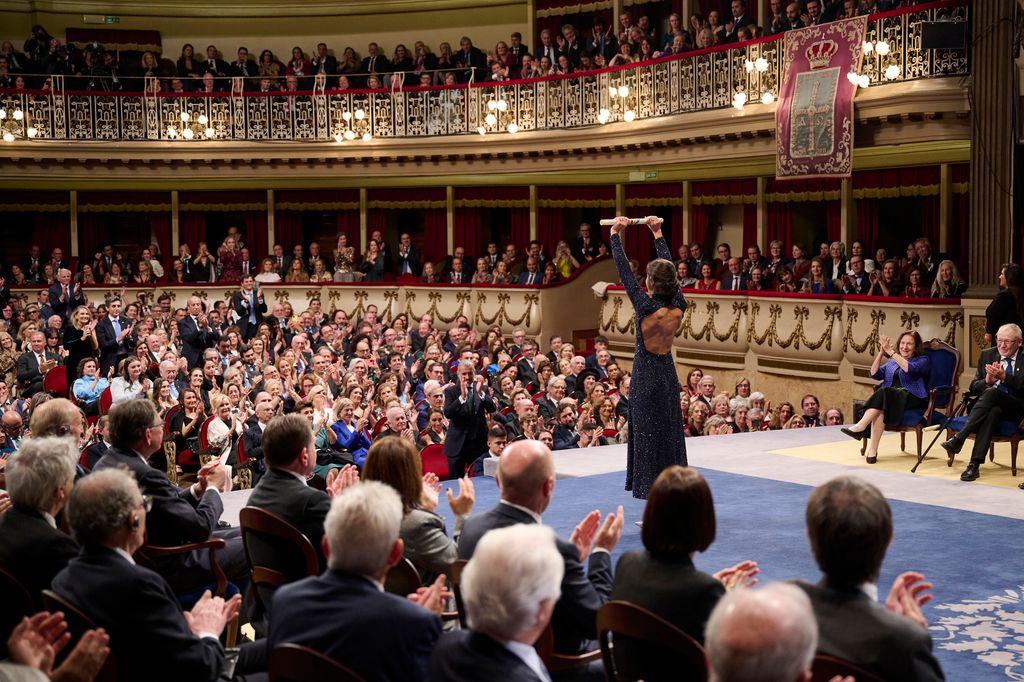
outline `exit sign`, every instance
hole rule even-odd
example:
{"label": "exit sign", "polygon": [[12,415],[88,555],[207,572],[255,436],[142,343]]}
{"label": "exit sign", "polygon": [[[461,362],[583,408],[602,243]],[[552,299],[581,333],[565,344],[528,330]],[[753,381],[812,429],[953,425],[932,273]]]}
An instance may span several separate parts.
{"label": "exit sign", "polygon": [[115,24],[120,23],[120,16],[106,15],[105,18],[105,24]]}

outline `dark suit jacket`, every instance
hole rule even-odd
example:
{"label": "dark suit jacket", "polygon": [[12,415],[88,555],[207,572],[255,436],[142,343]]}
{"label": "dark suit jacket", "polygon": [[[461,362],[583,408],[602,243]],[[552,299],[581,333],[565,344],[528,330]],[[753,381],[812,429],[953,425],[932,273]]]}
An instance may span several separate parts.
{"label": "dark suit jacket", "polygon": [[102,441],[98,441],[88,446],[86,455],[87,457],[86,469],[91,470],[102,457],[108,449],[107,444]]}
{"label": "dark suit jacket", "polygon": [[[460,402],[461,391],[460,386],[454,385],[444,389],[445,398],[444,415],[449,421],[449,427],[444,445],[445,454],[449,459],[460,458],[464,464],[470,464],[486,447],[486,413],[496,412],[496,407],[488,391],[482,401],[478,396],[473,396],[464,403]],[[456,471],[452,475],[459,475]]]}
{"label": "dark suit jacket", "polygon": [[552,433],[553,441],[552,450],[572,449],[579,447],[580,434],[562,424],[558,424],[553,427]]}
{"label": "dark suit jacket", "polygon": [[505,682],[541,682],[541,678],[515,654],[510,651],[500,642],[482,633],[469,630],[460,630],[445,635],[438,643],[430,660],[427,678],[432,682],[478,682],[482,680],[501,680]]}
{"label": "dark suit jacket", "polygon": [[[120,357],[124,357],[134,349],[135,343],[134,334],[129,334],[119,343],[112,323],[108,315],[96,323],[96,333],[100,356],[100,373],[105,376],[110,368],[115,368]],[[122,331],[132,323],[124,316],[118,318]]]}
{"label": "dark suit jacket", "polygon": [[[277,515],[295,527],[307,537],[316,549],[322,571],[326,568],[326,562],[321,550],[321,542],[324,532],[324,521],[331,504],[331,499],[326,493],[301,482],[289,472],[274,468],[270,468],[253,490],[248,500],[248,506],[260,508]],[[255,545],[250,545],[254,555],[259,560],[261,548]]]}
{"label": "dark suit jacket", "polygon": [[[735,277],[731,272],[726,272],[723,276],[721,290],[733,290],[733,286]],[[741,273],[738,277],[739,281],[738,290],[743,291],[747,290],[748,279],[746,274]]]}
{"label": "dark suit jacket", "polygon": [[0,564],[16,577],[39,603],[41,590],[50,588],[52,580],[78,553],[78,545],[70,536],[51,526],[37,510],[17,506],[0,516]]}
{"label": "dark suit jacket", "polygon": [[[242,291],[237,291],[232,295],[231,302],[231,306],[238,317],[236,324],[241,332],[243,338],[249,338],[250,314],[250,305],[248,297],[242,295]],[[263,295],[254,290],[255,296],[255,317],[258,325],[267,311],[267,306]],[[252,329],[253,335],[255,334],[255,329]]]}
{"label": "dark suit jacket", "polygon": [[576,259],[581,265],[589,259],[596,258],[599,252],[598,247],[602,242],[600,238],[595,238],[592,234],[586,246],[584,246],[583,237],[577,237],[574,242],[571,252]]}
{"label": "dark suit jacket", "polygon": [[[468,55],[461,49],[453,55],[455,64],[466,69],[473,69],[476,73],[475,80],[478,82],[483,80],[483,73],[487,68],[487,59],[483,52],[475,46],[471,46]],[[461,81],[466,83],[469,79],[469,73],[464,73],[459,75]]]}
{"label": "dark suit jacket", "polygon": [[368,56],[363,59],[361,69],[363,73],[371,74],[372,73],[387,73],[392,70],[391,63],[387,57],[379,53],[375,58]]}
{"label": "dark suit jacket", "polygon": [[[555,607],[552,619],[555,650],[563,652],[577,652],[585,640],[596,639],[596,614],[598,609],[609,600],[612,590],[612,576],[610,555],[606,552],[591,552],[588,559],[588,567],[585,571],[576,546],[557,537],[556,544],[565,564],[565,571],[561,586],[561,597]],[[470,517],[465,524],[458,545],[458,559],[470,559],[480,539],[487,531],[522,523],[535,523],[534,518],[525,512],[500,501],[497,506],[488,511]]]}
{"label": "dark suit jacket", "polygon": [[733,28],[731,32],[726,31],[724,34],[724,38],[723,42],[737,42],[738,40],[736,33],[741,28],[754,25],[754,19],[749,13],[741,16],[738,20],[731,18],[725,23],[734,23]]}
{"label": "dark suit jacket", "polygon": [[557,404],[545,394],[536,401],[537,412],[545,421],[553,419],[557,417]]}
{"label": "dark suit jacket", "polygon": [[855,275],[849,275],[850,279],[848,284],[844,283],[843,289],[843,293],[851,294],[866,295],[871,287],[871,283],[867,274],[865,273],[860,279],[859,284]]}
{"label": "dark suit jacket", "polygon": [[197,326],[197,322],[190,316],[187,315],[178,322],[179,336],[181,340],[181,353],[187,358],[189,369],[193,368],[199,364],[204,350],[213,347],[220,338],[220,334],[212,328],[206,329],[201,329]]}
{"label": "dark suit jacket", "polygon": [[[970,391],[978,396],[990,387],[985,381],[986,374],[985,369],[986,365],[1000,360],[1001,356],[997,348],[993,347],[983,350],[979,356],[978,365],[975,375],[970,384]],[[1011,394],[1019,398],[1024,396],[1024,346],[1017,351],[1013,361],[1013,375],[1006,378],[1004,382]]]}
{"label": "dark suit jacket", "polygon": [[75,294],[75,284],[73,281],[69,286],[69,292],[64,302],[60,300],[62,293],[62,286],[59,284],[52,285],[49,289],[49,305],[53,313],[58,315],[66,321],[69,312],[73,311],[77,307],[86,304],[85,293],[79,288],[77,296]]}
{"label": "dark suit jacket", "polygon": [[[43,389],[43,375],[40,371],[38,361],[35,354],[31,352],[26,352],[18,357],[16,369],[16,376],[19,384],[22,388],[21,393],[22,397],[30,397]],[[56,360],[59,366],[61,360],[55,354],[44,351],[44,358],[48,360]]]}
{"label": "dark suit jacket", "polygon": [[797,580],[796,585],[804,590],[810,598],[819,626],[819,639],[817,652],[845,659],[886,680],[899,680],[903,682],[921,682],[943,680],[944,675],[932,652],[931,636],[916,623],[908,618],[891,613],[859,590],[834,589],[823,582],[815,585]]}
{"label": "dark suit jacket", "polygon": [[518,278],[517,283],[521,285],[530,285],[535,286],[540,284],[543,279],[543,274],[538,267],[538,271],[533,273],[533,280],[532,284],[529,282],[531,273],[525,269],[520,274]]}
{"label": "dark suit jacket", "polygon": [[403,597],[382,592],[372,581],[364,576],[329,570],[319,576],[312,577],[281,587],[275,594],[267,643],[268,651],[282,643],[295,643],[307,646],[342,663],[368,682],[379,681],[412,682],[425,679],[428,659],[441,633],[441,619]]}
{"label": "dark suit jacket", "polygon": [[422,256],[419,249],[411,246],[408,253],[404,258],[400,251],[396,251],[394,258],[394,271],[397,276],[403,274],[403,268],[407,262],[412,275],[419,277],[422,270]]}
{"label": "dark suit jacket", "polygon": [[110,647],[117,662],[118,676],[120,680],[202,680],[213,682],[218,679],[224,662],[224,651],[219,641],[212,638],[198,638],[190,630],[170,586],[160,575],[146,568],[134,565],[107,547],[86,547],[53,581],[53,590],[74,604],[110,635]]}

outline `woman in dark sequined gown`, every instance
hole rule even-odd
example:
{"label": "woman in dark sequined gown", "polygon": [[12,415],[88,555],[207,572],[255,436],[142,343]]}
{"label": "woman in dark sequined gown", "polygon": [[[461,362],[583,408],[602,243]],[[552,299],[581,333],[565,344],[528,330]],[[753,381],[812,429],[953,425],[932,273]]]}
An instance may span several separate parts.
{"label": "woman in dark sequined gown", "polygon": [[655,239],[657,259],[647,265],[646,293],[630,270],[628,259],[623,249],[620,233],[629,225],[627,218],[618,217],[611,229],[611,249],[619,275],[635,311],[637,336],[630,386],[629,425],[625,490],[632,490],[633,497],[645,499],[652,484],[663,469],[673,464],[686,465],[687,461],[679,399],[680,391],[672,350],[672,343],[686,307],[686,302],[678,287],[675,267],[672,263],[670,251],[661,233],[662,218],[650,216],[645,220]]}

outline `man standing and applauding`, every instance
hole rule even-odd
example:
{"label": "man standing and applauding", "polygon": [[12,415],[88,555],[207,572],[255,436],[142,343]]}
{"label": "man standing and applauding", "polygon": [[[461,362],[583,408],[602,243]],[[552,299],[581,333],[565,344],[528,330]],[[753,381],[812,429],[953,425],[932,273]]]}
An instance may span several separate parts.
{"label": "man standing and applauding", "polygon": [[248,342],[255,334],[260,321],[267,311],[267,307],[263,294],[255,289],[253,275],[242,275],[240,289],[232,295],[231,305],[237,316],[237,324],[244,340]]}

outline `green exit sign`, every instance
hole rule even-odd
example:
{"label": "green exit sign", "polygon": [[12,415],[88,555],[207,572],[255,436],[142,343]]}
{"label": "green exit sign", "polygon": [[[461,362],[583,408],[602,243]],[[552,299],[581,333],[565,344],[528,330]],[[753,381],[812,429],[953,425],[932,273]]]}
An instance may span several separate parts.
{"label": "green exit sign", "polygon": [[120,23],[120,16],[106,15],[105,18],[105,24],[115,24]]}
{"label": "green exit sign", "polygon": [[645,180],[652,180],[657,179],[658,175],[658,171],[646,171],[645,174]]}

